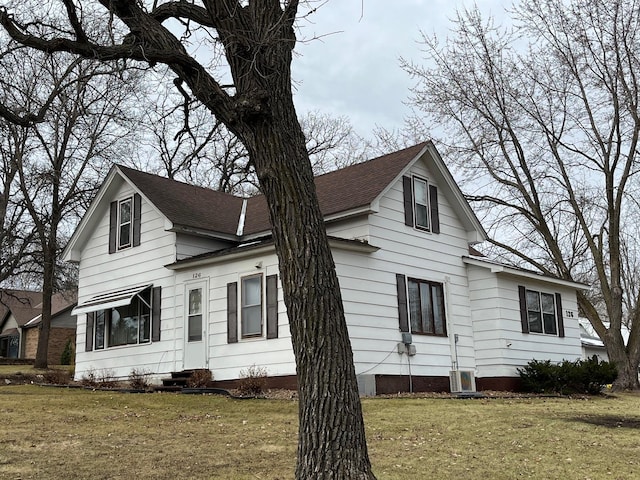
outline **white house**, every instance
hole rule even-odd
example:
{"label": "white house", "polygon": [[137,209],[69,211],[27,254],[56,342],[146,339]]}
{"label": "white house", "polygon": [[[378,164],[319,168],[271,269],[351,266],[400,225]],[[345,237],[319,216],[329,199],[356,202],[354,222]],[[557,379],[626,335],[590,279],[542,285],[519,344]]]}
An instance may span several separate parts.
{"label": "white house", "polygon": [[[580,359],[581,346],[577,316],[576,290],[584,286],[497,264],[484,257],[470,254],[470,246],[485,240],[486,234],[430,141],[315,178],[316,186],[339,277],[356,370],[364,391],[381,393],[403,391],[515,388],[518,368],[533,359]],[[220,385],[230,385],[243,370],[253,365],[266,368],[271,386],[295,386],[295,363],[265,200],[260,196],[245,199],[159,177],[121,166],[114,166],[64,252],[65,260],[79,263],[76,376],[105,369],[126,378],[133,369],[151,371],[157,379],[179,370],[209,368]]]}

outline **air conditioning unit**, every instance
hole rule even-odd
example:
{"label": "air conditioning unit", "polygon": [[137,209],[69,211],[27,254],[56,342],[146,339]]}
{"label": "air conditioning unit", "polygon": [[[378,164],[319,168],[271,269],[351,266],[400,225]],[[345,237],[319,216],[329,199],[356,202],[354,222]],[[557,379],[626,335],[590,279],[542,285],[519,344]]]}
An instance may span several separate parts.
{"label": "air conditioning unit", "polygon": [[475,380],[474,371],[464,370],[451,370],[450,373],[450,389],[451,393],[457,393],[476,392],[476,385]]}

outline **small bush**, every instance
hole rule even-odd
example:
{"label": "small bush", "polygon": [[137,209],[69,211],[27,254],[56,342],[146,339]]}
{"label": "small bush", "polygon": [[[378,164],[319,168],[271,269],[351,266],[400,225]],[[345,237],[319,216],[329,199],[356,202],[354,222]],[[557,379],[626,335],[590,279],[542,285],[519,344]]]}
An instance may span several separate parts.
{"label": "small bush", "polygon": [[135,369],[134,367],[129,375],[129,385],[132,389],[141,390],[147,390],[150,386],[149,378],[151,371]]}
{"label": "small bush", "polygon": [[190,388],[204,388],[209,387],[213,380],[213,376],[211,371],[207,369],[198,369],[193,371],[191,375],[187,381],[187,386]]}
{"label": "small bush", "polygon": [[81,384],[92,388],[115,388],[118,384],[117,380],[113,371],[108,369],[104,369],[98,372],[93,369],[89,369],[82,377],[80,381]]}
{"label": "small bush", "polygon": [[72,365],[74,362],[74,345],[70,337],[66,343],[61,356],[61,365]]}
{"label": "small bush", "polygon": [[85,373],[83,374],[80,380],[80,383],[85,386],[94,388],[98,386],[98,383],[96,374],[95,370],[91,369],[90,369]]}
{"label": "small bush", "polygon": [[266,387],[267,371],[266,367],[258,367],[254,365],[240,371],[240,380],[238,389],[242,395],[259,395],[263,393]]}
{"label": "small bush", "polygon": [[596,394],[600,392],[603,385],[611,383],[617,377],[616,365],[605,361],[599,361],[595,355],[589,359],[572,361],[565,360],[559,364],[553,364],[550,360],[542,361],[533,360],[523,368],[518,370],[525,391],[537,393],[553,393],[564,394],[577,393]]}
{"label": "small bush", "polygon": [[51,370],[48,370],[43,376],[44,383],[56,385],[67,385],[71,382],[72,377],[69,371],[65,369],[55,369]]}

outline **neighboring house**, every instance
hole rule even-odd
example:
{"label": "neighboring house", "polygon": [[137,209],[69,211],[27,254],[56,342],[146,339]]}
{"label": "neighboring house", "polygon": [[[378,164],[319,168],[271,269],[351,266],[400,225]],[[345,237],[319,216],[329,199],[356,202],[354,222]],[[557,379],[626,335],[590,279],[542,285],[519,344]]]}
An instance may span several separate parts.
{"label": "neighboring house", "polygon": [[[516,388],[516,368],[533,359],[577,359],[581,354],[576,298],[580,285],[501,265],[470,252],[470,246],[485,240],[486,235],[431,141],[315,178],[316,187],[339,278],[356,370],[363,393],[432,390],[447,390]],[[176,370],[209,368],[221,386],[230,386],[252,365],[267,368],[270,386],[295,386],[295,362],[265,199],[260,196],[245,199],[159,177],[121,166],[114,166],[64,251],[64,260],[79,263],[79,302],[73,313],[77,316],[76,378],[101,369],[125,379],[133,370],[150,372],[158,379]]]}
{"label": "neighboring house", "polygon": [[[605,345],[587,318],[581,317],[579,319],[580,333],[582,348],[582,359],[592,358],[595,354],[600,361],[608,361],[608,356]],[[621,331],[624,343],[627,344],[629,337],[629,329],[622,324]],[[604,322],[604,327],[609,328],[609,322]]]}
{"label": "neighboring house", "polygon": [[[41,322],[42,302],[42,293],[36,291],[0,289],[0,357],[11,358],[34,359],[36,355],[39,331],[37,327]],[[76,297],[75,293],[56,293],[52,299],[52,315],[48,354],[48,364],[59,364],[63,350],[67,343],[76,336],[76,318],[70,314],[75,305]]]}

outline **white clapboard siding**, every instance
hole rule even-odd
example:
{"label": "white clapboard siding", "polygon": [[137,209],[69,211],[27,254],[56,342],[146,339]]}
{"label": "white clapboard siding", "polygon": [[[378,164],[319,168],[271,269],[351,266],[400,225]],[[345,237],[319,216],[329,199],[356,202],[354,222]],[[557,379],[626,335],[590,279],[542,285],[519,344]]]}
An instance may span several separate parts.
{"label": "white clapboard siding", "polygon": [[[556,362],[579,359],[581,355],[581,348],[577,318],[577,305],[575,290],[552,283],[507,275],[492,273],[490,269],[468,264],[469,280],[477,363],[479,377],[513,376],[517,374],[517,368],[522,367],[532,360],[549,360]],[[530,333],[526,334],[522,333],[518,288],[519,284],[534,290],[550,293],[560,293],[562,300],[565,337],[550,335]],[[575,312],[573,318],[566,315],[566,311]]]}
{"label": "white clapboard siding", "polygon": [[369,224],[366,216],[360,216],[362,217],[352,218],[346,220],[327,222],[326,229],[328,235],[348,239],[353,239],[368,240],[369,236]]}
{"label": "white clapboard siding", "polygon": [[[158,377],[174,369],[175,357],[173,337],[173,274],[163,266],[175,260],[175,234],[165,231],[165,219],[150,205],[143,198],[141,207],[141,244],[112,254],[108,254],[109,210],[108,201],[94,214],[100,217],[82,252],[79,273],[78,300],[80,304],[98,294],[137,285],[150,284],[162,287],[161,342],[114,347],[85,352],[86,315],[77,315],[76,356],[75,376],[79,379],[91,372],[98,374],[109,371],[118,378],[127,378],[133,368],[146,371]],[[113,198],[124,198],[133,194],[133,189],[125,183]]]}
{"label": "white clapboard siding", "polygon": [[[368,216],[370,244],[381,249],[371,254],[355,254],[351,252],[334,251],[334,258],[339,276],[357,373],[396,375],[407,375],[408,357],[397,353],[397,345],[401,340],[399,326],[396,281],[397,272],[415,278],[440,282],[445,285],[445,307],[449,328],[448,337],[412,335],[417,354],[410,359],[412,375],[447,376],[453,361],[453,335],[458,334],[457,354],[459,366],[470,369],[475,368],[473,340],[466,273],[461,257],[468,253],[467,234],[441,190],[439,196],[440,234],[425,232],[404,225],[402,182],[400,178],[379,202],[379,212]],[[431,176],[426,166],[419,163],[410,172],[430,180]],[[342,234],[348,237],[349,232],[343,229]]]}
{"label": "white clapboard siding", "polygon": [[230,242],[226,242],[206,237],[202,237],[181,233],[176,233],[176,259],[178,260],[227,248],[228,248],[234,245]]}
{"label": "white clapboard siding", "polygon": [[[263,274],[263,299],[265,292],[267,275],[278,274],[277,259],[275,253],[257,255],[239,260],[218,263],[177,272],[176,283],[183,286],[191,281],[208,281],[208,324],[206,340],[207,358],[207,365],[216,380],[238,379],[243,371],[253,366],[266,368],[268,374],[274,376],[295,375],[295,365],[288,324],[280,282],[278,288],[279,336],[275,339],[266,339],[266,324],[263,326],[263,338],[239,338],[238,343],[227,344],[227,283],[238,282],[238,290],[240,294],[240,280],[246,275]],[[185,288],[177,288],[176,293],[176,342],[179,357],[178,362],[182,362],[182,346],[184,342],[184,296]]]}

